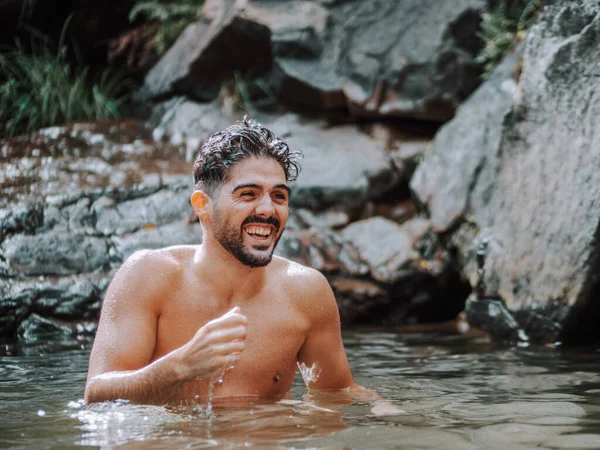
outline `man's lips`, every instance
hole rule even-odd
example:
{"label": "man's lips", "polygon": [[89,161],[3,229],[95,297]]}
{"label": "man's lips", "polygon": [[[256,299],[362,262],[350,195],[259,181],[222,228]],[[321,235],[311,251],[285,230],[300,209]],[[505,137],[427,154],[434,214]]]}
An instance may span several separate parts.
{"label": "man's lips", "polygon": [[249,216],[242,224],[242,228],[248,225],[263,226],[270,225],[273,227],[274,231],[278,231],[280,226],[280,221],[275,217],[264,218],[257,216]]}

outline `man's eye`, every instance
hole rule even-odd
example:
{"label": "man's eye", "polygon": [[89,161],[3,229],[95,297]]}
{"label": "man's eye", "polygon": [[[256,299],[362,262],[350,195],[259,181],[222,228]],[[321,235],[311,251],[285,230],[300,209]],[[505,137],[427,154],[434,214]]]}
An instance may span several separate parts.
{"label": "man's eye", "polygon": [[287,199],[287,196],[284,194],[276,194],[272,196],[277,200],[284,201],[288,200]]}
{"label": "man's eye", "polygon": [[241,197],[253,197],[254,195],[254,193],[249,191],[245,191],[247,192],[243,192],[239,195],[241,195]]}

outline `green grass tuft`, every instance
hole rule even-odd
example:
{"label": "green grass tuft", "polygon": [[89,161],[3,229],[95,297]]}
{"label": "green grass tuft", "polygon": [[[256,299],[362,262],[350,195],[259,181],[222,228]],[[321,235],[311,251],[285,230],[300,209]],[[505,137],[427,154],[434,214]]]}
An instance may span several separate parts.
{"label": "green grass tuft", "polygon": [[488,78],[507,53],[513,49],[519,41],[523,39],[534,22],[537,14],[541,9],[543,3],[542,0],[530,0],[526,2],[513,2],[508,6],[504,2],[487,12],[482,14],[481,30],[478,35],[485,45],[476,57],[477,62],[483,65],[484,70],[483,75],[484,80]]}
{"label": "green grass tuft", "polygon": [[79,121],[87,121],[105,119],[116,119],[120,117],[119,111],[127,96],[125,92],[131,87],[131,83],[123,77],[106,70],[97,77],[91,77],[89,68],[72,64],[67,61],[63,30],[59,45],[54,47],[47,38],[38,34],[32,34],[30,55],[19,50],[0,54],[0,137],[10,137],[31,132],[44,127]]}
{"label": "green grass tuft", "polygon": [[153,38],[157,53],[159,55],[163,54],[175,41],[186,26],[202,18],[202,10],[203,0],[175,0],[171,1],[163,0],[137,0],[129,15],[129,20],[133,21],[139,16],[144,16],[146,20],[153,22],[158,22],[161,24]]}

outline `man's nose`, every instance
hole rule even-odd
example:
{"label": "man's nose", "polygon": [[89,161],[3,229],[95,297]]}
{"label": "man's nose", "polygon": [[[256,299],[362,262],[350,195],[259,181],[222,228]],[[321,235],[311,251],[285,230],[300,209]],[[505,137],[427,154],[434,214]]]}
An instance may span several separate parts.
{"label": "man's nose", "polygon": [[256,214],[260,216],[264,216],[268,217],[273,216],[275,212],[272,199],[269,195],[262,196],[258,205],[256,209]]}

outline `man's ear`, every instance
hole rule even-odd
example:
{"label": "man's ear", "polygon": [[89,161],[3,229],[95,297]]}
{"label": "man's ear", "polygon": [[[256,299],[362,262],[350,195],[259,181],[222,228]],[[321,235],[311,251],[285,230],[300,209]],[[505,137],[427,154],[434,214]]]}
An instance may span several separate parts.
{"label": "man's ear", "polygon": [[195,190],[192,194],[190,202],[193,209],[196,214],[199,218],[204,215],[205,215],[207,211],[207,207],[210,202],[210,197],[203,191],[199,190]]}

